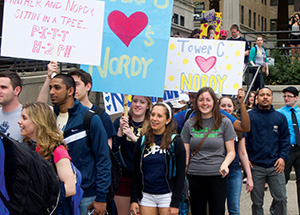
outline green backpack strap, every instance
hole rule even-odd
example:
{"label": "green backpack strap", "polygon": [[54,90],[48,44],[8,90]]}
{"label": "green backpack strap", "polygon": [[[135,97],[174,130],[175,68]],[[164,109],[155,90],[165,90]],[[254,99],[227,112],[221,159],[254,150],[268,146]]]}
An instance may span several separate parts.
{"label": "green backpack strap", "polygon": [[172,134],[171,136],[171,140],[169,152],[170,157],[169,166],[169,174],[168,178],[169,180],[176,176],[176,162],[175,149],[174,142],[177,135],[178,134]]}

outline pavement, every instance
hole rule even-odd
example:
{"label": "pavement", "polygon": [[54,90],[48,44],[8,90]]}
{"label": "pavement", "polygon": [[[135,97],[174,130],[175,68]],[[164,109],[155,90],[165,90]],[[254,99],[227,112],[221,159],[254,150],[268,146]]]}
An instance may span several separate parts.
{"label": "pavement", "polygon": [[[296,189],[296,181],[294,180],[289,180],[288,184],[286,185],[287,191],[287,203],[288,215],[299,215],[298,210],[297,198]],[[251,206],[252,203],[250,197],[250,193],[247,193],[245,184],[243,184],[241,197],[240,204],[240,214],[243,215],[252,215]],[[271,206],[272,198],[269,189],[265,191],[264,206],[263,204],[264,209],[264,213],[265,215],[269,215],[270,214],[269,210],[270,204]],[[227,211],[225,214],[228,215]]]}

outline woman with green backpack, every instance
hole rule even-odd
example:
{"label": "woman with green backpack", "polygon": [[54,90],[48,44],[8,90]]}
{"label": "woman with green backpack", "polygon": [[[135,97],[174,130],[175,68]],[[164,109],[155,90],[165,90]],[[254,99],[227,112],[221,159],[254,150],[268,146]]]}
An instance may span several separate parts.
{"label": "woman with green backpack", "polygon": [[185,178],[185,166],[186,158],[185,149],[181,138],[177,135],[175,135],[176,132],[173,120],[172,110],[166,103],[157,103],[153,108],[150,115],[150,121],[144,135],[139,138],[135,146],[134,157],[134,167],[132,179],[131,200],[130,214],[133,215],[139,214],[164,215],[170,214],[177,215],[179,211],[178,207],[180,202]]}

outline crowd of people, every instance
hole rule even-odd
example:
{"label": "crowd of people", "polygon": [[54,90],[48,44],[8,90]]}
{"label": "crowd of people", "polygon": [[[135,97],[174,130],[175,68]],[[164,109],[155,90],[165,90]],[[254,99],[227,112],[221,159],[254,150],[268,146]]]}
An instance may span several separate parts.
{"label": "crowd of people", "polygon": [[[60,200],[68,199],[76,194],[76,180],[72,166],[74,164],[82,176],[81,188],[83,193],[80,199],[80,214],[85,215],[90,214],[103,215],[107,214],[134,215],[177,215],[183,198],[189,198],[192,215],[202,214],[219,215],[225,214],[226,202],[229,214],[240,214],[240,199],[243,178],[242,171],[246,174],[246,190],[250,192],[252,203],[252,214],[257,215],[263,214],[263,203],[265,183],[269,186],[273,200],[270,210],[272,214],[287,215],[287,198],[285,185],[289,179],[289,174],[293,165],[296,171],[298,200],[300,207],[300,173],[298,158],[300,158],[300,136],[299,131],[300,111],[296,104],[298,100],[299,92],[295,87],[288,87],[283,90],[285,106],[277,111],[272,107],[273,93],[271,89],[263,86],[257,91],[251,91],[245,104],[245,92],[242,88],[237,91],[237,101],[227,96],[217,95],[210,87],[203,87],[197,92],[182,93],[177,101],[152,103],[150,97],[133,95],[128,116],[124,114],[112,122],[108,114],[91,103],[88,97],[92,86],[91,76],[83,70],[70,71],[66,74],[59,73],[52,78],[52,73],[58,73],[57,62],[49,62],[48,73],[36,102],[21,104],[18,99],[22,89],[22,81],[16,73],[11,71],[0,72],[0,131],[23,143],[36,143],[35,151],[45,159],[53,163],[65,194],[60,193]],[[2,142],[0,142],[0,190],[2,195],[0,202],[0,214],[11,214],[2,199],[12,199],[14,194],[6,191],[5,180],[4,156],[5,152]],[[107,198],[112,181],[113,175],[110,151],[114,152],[123,171],[113,199],[108,202]],[[245,54],[253,64],[264,61],[267,75],[268,69],[265,59],[266,53],[261,45],[262,37],[257,37],[257,48],[262,53],[258,58],[246,45]],[[73,214],[72,208],[66,212],[65,207],[71,201],[59,201],[56,214]],[[238,26],[232,25],[231,30],[232,36],[229,40],[244,40],[239,34]],[[182,195],[186,181],[190,184],[188,197]],[[87,130],[85,119],[88,112],[93,113]],[[239,117],[236,113],[235,102],[239,103]],[[196,30],[191,37],[198,38],[200,31]],[[53,106],[46,105],[49,94]],[[211,28],[209,32],[213,33],[215,29]]]}

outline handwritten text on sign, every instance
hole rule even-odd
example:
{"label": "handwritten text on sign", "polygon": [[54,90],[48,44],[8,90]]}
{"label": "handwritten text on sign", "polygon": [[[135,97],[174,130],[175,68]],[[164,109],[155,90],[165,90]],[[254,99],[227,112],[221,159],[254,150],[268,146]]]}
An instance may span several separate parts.
{"label": "handwritten text on sign", "polygon": [[192,92],[196,92],[201,88],[205,86],[213,88],[215,92],[223,94],[236,94],[238,88],[242,87],[242,82],[244,55],[244,49],[245,43],[238,41],[225,41],[217,40],[195,39],[183,39],[171,38],[169,44],[169,48],[167,64],[167,68],[165,82],[165,89],[172,90],[183,90]]}
{"label": "handwritten text on sign", "polygon": [[[124,112],[123,111],[124,109],[123,103],[124,105],[124,96],[123,94],[109,93],[104,93],[103,91],[103,96],[105,108],[106,114],[107,112],[110,116],[111,115]],[[167,102],[178,99],[179,97],[179,92],[177,91],[165,91],[163,99],[164,102]],[[128,97],[128,107],[132,106],[131,105],[132,97],[130,94]],[[154,105],[156,103],[158,98],[156,97],[151,97],[151,100]]]}
{"label": "handwritten text on sign", "polygon": [[102,38],[103,23],[104,5],[104,1],[84,0],[59,0],[54,1],[44,0],[6,0],[4,6],[3,30],[1,50],[1,55],[6,56],[44,60],[51,60],[54,49],[54,41],[58,40],[57,60],[62,62],[79,63],[87,63],[93,65],[100,65]]}
{"label": "handwritten text on sign", "polygon": [[170,32],[173,2],[172,0],[110,0],[106,2],[105,9],[103,35],[103,42],[101,66],[80,65],[82,69],[91,74],[94,82],[93,91],[129,94],[134,95],[153,96],[162,97],[164,89],[164,81],[167,55],[168,43]]}

